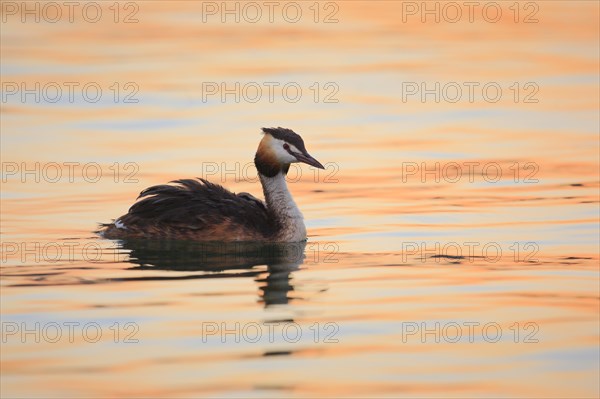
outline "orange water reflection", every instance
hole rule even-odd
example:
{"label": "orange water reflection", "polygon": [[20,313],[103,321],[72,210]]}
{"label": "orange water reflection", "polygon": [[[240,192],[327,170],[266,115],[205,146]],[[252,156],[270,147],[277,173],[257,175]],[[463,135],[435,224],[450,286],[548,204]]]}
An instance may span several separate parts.
{"label": "orange water reflection", "polygon": [[[314,23],[312,3],[301,3],[304,17],[295,25],[279,18],[273,23],[220,23],[220,14],[202,21],[203,2],[138,2],[137,24],[114,23],[106,2],[101,22],[21,23],[21,16],[2,8],[2,81],[34,86],[55,82],[97,83],[104,92],[98,103],[85,102],[78,90],[74,101],[63,98],[55,103],[11,95],[2,100],[2,163],[29,167],[55,162],[62,165],[63,178],[50,183],[41,170],[28,174],[2,172],[2,342],[2,397],[93,396],[145,397],[250,396],[273,397],[423,397],[440,396],[597,397],[599,328],[598,253],[599,230],[598,87],[598,2],[521,2],[518,23],[508,2],[500,2],[502,17],[492,24],[476,13],[474,22],[421,21],[421,14],[402,15],[417,2],[337,2],[336,23]],[[320,174],[305,166],[297,170],[289,186],[305,216],[310,238],[305,248],[290,261],[229,251],[208,259],[198,248],[151,246],[100,240],[93,232],[97,225],[123,213],[143,188],[182,177],[205,176],[238,192],[262,193],[251,164],[262,126],[288,126],[302,134],[311,153],[329,167]],[[298,102],[288,102],[279,89],[270,102],[266,93],[256,102],[202,93],[206,83],[234,84],[297,83],[304,92]],[[256,343],[206,334],[206,325],[259,325],[264,336]],[[5,328],[59,323],[63,334],[56,344]],[[456,84],[464,94],[456,103],[443,95],[406,94],[406,88]],[[93,343],[78,330],[70,342],[64,322],[98,323],[103,335]],[[471,337],[462,323],[492,324],[503,332],[498,342],[487,342],[479,328]],[[289,326],[300,328],[303,337],[294,343],[280,337],[269,343],[266,333],[277,322],[276,333]],[[420,334],[436,325],[462,327],[462,339],[453,343],[450,335]],[[497,103],[486,99],[479,88],[491,82],[503,88]],[[80,169],[91,162],[97,164],[103,175],[93,183]],[[136,103],[123,103],[128,82],[136,84]],[[69,181],[64,162],[79,162],[73,181]],[[479,83],[472,102],[468,97],[465,82]],[[484,165],[497,165],[503,176],[481,172]],[[124,343],[128,322],[138,343]],[[334,9],[320,3],[320,21]],[[467,172],[469,162],[479,165],[471,181]],[[535,24],[522,21],[537,7]],[[460,165],[463,175],[457,180],[451,165]],[[501,248],[498,258],[482,247]],[[114,83],[120,86],[118,101],[114,102]],[[338,342],[323,342],[330,332]],[[464,19],[469,11],[459,2]]]}

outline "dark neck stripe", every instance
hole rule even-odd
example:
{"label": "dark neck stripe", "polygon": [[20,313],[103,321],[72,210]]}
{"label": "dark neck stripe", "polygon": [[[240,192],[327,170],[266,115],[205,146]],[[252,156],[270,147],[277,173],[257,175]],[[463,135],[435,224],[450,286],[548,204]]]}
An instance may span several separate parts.
{"label": "dark neck stripe", "polygon": [[263,157],[261,157],[259,153],[256,153],[254,161],[256,167],[258,172],[262,175],[266,177],[274,177],[280,173],[287,174],[289,168],[289,164],[280,165],[279,163],[275,163],[268,161]]}

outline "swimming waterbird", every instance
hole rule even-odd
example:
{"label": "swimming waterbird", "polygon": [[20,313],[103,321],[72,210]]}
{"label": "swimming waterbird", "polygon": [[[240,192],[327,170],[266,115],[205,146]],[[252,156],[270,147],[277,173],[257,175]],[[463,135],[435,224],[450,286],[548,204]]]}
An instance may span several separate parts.
{"label": "swimming waterbird", "polygon": [[324,166],[307,152],[302,137],[288,128],[262,128],[264,135],[258,146],[254,160],[265,198],[264,202],[250,194],[244,192],[236,194],[218,185],[201,178],[175,180],[168,184],[153,186],[141,192],[136,203],[132,205],[127,214],[118,218],[112,223],[103,225],[100,234],[109,239],[138,238],[181,239],[199,241],[217,241],[230,242],[234,241],[257,242],[298,242],[306,240],[307,236],[302,214],[295,203],[287,186],[285,178],[291,163],[301,162],[324,170]]}

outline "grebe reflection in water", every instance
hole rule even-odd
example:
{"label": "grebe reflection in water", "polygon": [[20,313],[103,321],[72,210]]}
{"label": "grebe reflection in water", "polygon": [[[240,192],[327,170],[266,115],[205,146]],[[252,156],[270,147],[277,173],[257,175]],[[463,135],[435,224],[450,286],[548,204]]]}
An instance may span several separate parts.
{"label": "grebe reflection in water", "polygon": [[[265,306],[288,304],[292,299],[289,294],[295,288],[290,282],[292,273],[298,270],[306,257],[305,252],[306,242],[290,243],[239,243],[195,242],[176,240],[127,239],[119,242],[119,248],[129,251],[128,262],[135,265],[134,270],[160,270],[193,273],[175,277],[163,276],[151,278],[156,279],[187,278],[193,279],[234,278],[232,277],[247,278],[252,277],[258,283],[260,291],[259,295]],[[198,274],[192,272],[206,272]]]}

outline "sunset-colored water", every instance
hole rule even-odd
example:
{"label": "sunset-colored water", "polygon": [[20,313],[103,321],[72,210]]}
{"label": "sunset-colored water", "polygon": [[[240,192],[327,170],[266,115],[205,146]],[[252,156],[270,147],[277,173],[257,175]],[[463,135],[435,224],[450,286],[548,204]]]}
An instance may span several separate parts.
{"label": "sunset-colored water", "polygon": [[[2,398],[61,397],[598,397],[600,364],[599,4],[595,1],[479,2],[217,2],[161,1],[58,3],[1,1],[1,179],[1,394]],[[310,153],[327,167],[319,171],[304,164],[291,167],[288,185],[304,215],[309,237],[308,243],[272,246],[105,240],[93,233],[99,225],[124,214],[142,189],[179,178],[204,177],[236,192],[245,191],[263,197],[252,161],[264,126],[286,126],[301,134]]]}

